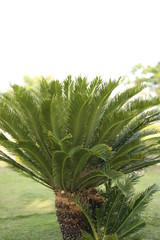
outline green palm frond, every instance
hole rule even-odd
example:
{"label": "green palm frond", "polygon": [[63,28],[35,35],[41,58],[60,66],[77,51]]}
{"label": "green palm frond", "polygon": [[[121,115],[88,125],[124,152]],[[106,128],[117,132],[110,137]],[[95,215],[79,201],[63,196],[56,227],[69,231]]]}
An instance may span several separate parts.
{"label": "green palm frond", "polygon": [[[125,104],[134,96],[140,92],[144,87],[145,86],[141,86],[139,87],[135,86],[135,87],[127,89],[125,92],[120,93],[115,96],[111,98],[106,107],[106,112],[105,112],[103,117],[102,124],[99,130],[100,130],[99,134],[100,136],[99,141],[102,142],[103,142],[106,137],[108,132],[117,124],[123,120],[124,120],[124,116],[122,119],[121,116],[122,114],[122,117],[125,112],[126,114],[126,109],[122,106]],[[128,119],[130,115],[131,118],[131,114],[126,116],[127,120]]]}
{"label": "green palm frond", "polygon": [[137,195],[134,192],[134,184],[138,181],[138,177],[134,174],[125,178],[119,179],[119,188],[115,185],[111,187],[109,191],[103,193],[104,201],[100,206],[95,208],[87,206],[79,200],[75,199],[74,200],[81,209],[91,229],[90,233],[93,239],[103,240],[110,239],[117,239],[122,240],[127,238],[125,237],[132,236],[134,240],[134,234],[143,229],[146,225],[140,214],[144,209],[151,199],[154,193],[160,189],[157,185],[153,185],[147,189],[143,192]]}
{"label": "green palm frond", "polygon": [[33,159],[33,161],[39,164],[41,168],[42,174],[43,172],[45,176],[50,178],[52,181],[52,174],[51,167],[51,163],[48,162],[47,160],[48,160],[39,147],[35,145],[33,145],[33,142],[27,141],[22,141],[24,142],[19,142],[17,146],[18,149],[23,149],[27,154],[28,155]]}
{"label": "green palm frond", "polygon": [[3,100],[0,103],[0,117],[1,129],[6,132],[10,134],[13,138],[18,139],[16,140],[24,138],[24,135],[27,139],[28,133],[26,127],[24,126],[22,121],[20,117],[18,115],[15,110],[10,108],[5,102],[2,102]]}
{"label": "green palm frond", "polygon": [[143,193],[139,194],[140,195],[133,200],[133,198],[130,203],[130,208],[127,214],[125,219],[121,224],[116,231],[120,237],[121,238],[128,235],[133,233],[143,224],[141,220],[139,218],[136,222],[136,219],[133,217],[137,215],[137,213],[142,212],[146,206],[149,202],[154,193],[158,191],[159,189],[159,187],[155,184],[150,187],[146,189]]}
{"label": "green palm frond", "polygon": [[0,161],[2,161],[8,164],[9,167],[14,170],[25,175],[27,177],[29,176],[30,177],[36,181],[49,188],[53,188],[51,187],[51,183],[50,181],[46,181],[48,180],[42,176],[39,172],[32,170],[29,168],[24,166],[20,163],[19,163],[15,160],[9,155],[0,150]]}
{"label": "green palm frond", "polygon": [[99,186],[103,183],[111,179],[111,180],[115,180],[117,178],[121,177],[123,174],[120,172],[119,172],[112,170],[108,170],[106,169],[105,171],[101,171],[95,170],[90,172],[84,176],[82,176],[79,180],[79,185],[77,182],[77,187],[79,191],[83,191],[81,190],[87,188],[91,187],[95,187]]}
{"label": "green palm frond", "polygon": [[64,170],[63,172],[64,168],[65,162],[68,157],[67,153],[66,153],[62,151],[55,151],[53,155],[53,159],[52,163],[53,169],[54,181],[57,187],[57,188],[61,188],[65,189],[64,184]]}
{"label": "green palm frond", "polygon": [[86,133],[87,137],[85,142],[85,146],[90,146],[92,140],[97,129],[100,124],[102,118],[104,114],[107,107],[107,104],[109,100],[109,98],[114,89],[118,86],[118,82],[113,82],[110,80],[108,84],[103,84],[99,91],[99,95],[92,98],[90,112],[91,110],[92,114],[90,117],[89,123],[87,129],[86,128]]}
{"label": "green palm frond", "polygon": [[73,84],[74,86],[74,81],[72,79],[71,75],[69,76],[65,79],[63,83],[63,87],[64,91],[65,99],[70,100],[74,89]]}
{"label": "green palm frond", "polygon": [[92,235],[85,231],[84,232],[83,230],[82,235],[79,239],[80,240],[94,240],[94,237],[93,239]]}
{"label": "green palm frond", "polygon": [[[73,100],[70,106],[70,111],[71,109],[69,121],[70,121],[70,127],[71,127],[70,131],[73,137],[73,142],[72,146],[74,147],[78,145],[79,144],[83,144],[86,132],[86,126],[90,108],[89,103],[90,99],[84,98],[79,94],[78,94],[76,98],[76,99]],[[85,115],[85,119],[84,117]]]}
{"label": "green palm frond", "polygon": [[71,190],[71,191],[75,190],[73,189],[76,188],[76,185],[79,180],[79,176],[86,166],[90,157],[90,153],[87,153],[85,154],[80,158],[78,163],[76,167],[74,172],[72,181]]}
{"label": "green palm frond", "polygon": [[159,119],[159,111],[160,111],[159,107],[153,107],[144,111],[137,115],[125,125],[119,133],[118,137],[116,138],[115,139],[113,147],[115,149],[119,149],[122,145],[126,143],[126,140],[130,139],[135,133],[139,131],[145,127],[149,124],[152,123],[152,118],[157,117],[153,120],[156,121]]}
{"label": "green palm frond", "polygon": [[22,166],[24,166],[28,167],[28,168],[33,170],[35,172],[40,172],[41,170],[40,164],[39,163],[34,161],[30,156],[25,153],[27,152],[22,151],[16,143],[9,140],[3,135],[5,134],[0,133],[0,142],[1,146],[3,146],[5,151],[9,150],[13,155],[14,153],[15,159],[17,156],[20,161]]}
{"label": "green palm frond", "polygon": [[[150,165],[155,164],[160,161],[159,152],[159,143],[155,135],[159,133],[159,129],[153,125],[160,119],[160,98],[148,99],[144,99],[140,98],[141,91],[145,88],[145,84],[135,85],[124,85],[122,80],[103,82],[101,78],[97,77],[91,82],[88,82],[86,78],[79,77],[74,81],[69,75],[66,80],[62,83],[57,80],[49,81],[42,78],[35,90],[24,88],[14,84],[10,93],[1,94],[0,99],[0,128],[4,134],[0,136],[0,142],[2,146],[19,159],[20,163],[25,167],[38,174],[51,183],[52,187],[55,180],[57,187],[73,192],[96,186],[107,181],[112,182],[113,176],[117,176],[117,172],[124,173],[129,173]],[[109,171],[113,171],[113,175],[109,176]],[[152,135],[152,140],[147,139]],[[6,139],[6,131],[9,135]],[[126,88],[122,92],[122,88]]]}
{"label": "green palm frond", "polygon": [[51,157],[44,143],[43,138],[43,132],[41,122],[39,116],[40,116],[40,112],[37,103],[37,99],[28,91],[24,88],[17,85],[13,85],[12,87],[14,91],[15,99],[16,97],[17,102],[21,108],[20,113],[21,113],[21,117],[26,125],[27,125],[27,129],[28,131],[36,142],[41,146],[42,152],[43,150],[50,160],[51,158]]}
{"label": "green palm frond", "polygon": [[115,179],[114,182],[114,186],[118,187],[118,189],[122,192],[124,196],[128,198],[132,198],[133,194],[134,196],[135,188],[134,190],[135,184],[137,184],[138,183],[140,178],[141,178],[141,176],[134,173],[133,173],[131,174],[130,174],[126,176],[123,175],[123,177]]}
{"label": "green palm frond", "polygon": [[105,144],[98,144],[94,146],[89,150],[94,154],[92,155],[95,155],[99,158],[104,160],[105,161],[109,160],[113,154],[112,148]]}

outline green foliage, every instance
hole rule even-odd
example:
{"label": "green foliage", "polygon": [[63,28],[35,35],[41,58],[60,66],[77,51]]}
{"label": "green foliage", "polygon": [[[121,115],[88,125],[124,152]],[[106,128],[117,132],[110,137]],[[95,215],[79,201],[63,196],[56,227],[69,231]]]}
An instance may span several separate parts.
{"label": "green foliage", "polygon": [[[135,175],[129,175],[131,176],[120,178],[116,184],[113,184],[109,190],[103,192],[102,194],[104,197],[104,202],[99,207],[93,208],[88,207],[78,200],[75,202],[80,206],[81,210],[86,218],[86,220],[90,226],[91,230],[91,237],[96,240],[108,240],[106,239],[117,240],[126,239],[126,237],[131,237],[131,239],[136,239],[135,233],[137,235],[139,231],[143,229],[146,225],[144,221],[141,216],[142,212],[150,200],[153,194],[159,190],[158,186],[154,184],[141,193],[135,194],[133,187],[138,177]],[[82,239],[85,239],[86,233],[84,233]]]}
{"label": "green foliage", "polygon": [[[149,66],[151,65],[146,66],[146,67],[141,64],[135,65],[132,69],[132,71],[131,71],[133,75],[134,75],[137,82],[145,82],[143,81],[151,83],[151,85],[156,87],[155,89],[158,94],[159,94],[160,75],[160,62],[159,62],[154,66]],[[152,90],[153,92],[153,89]]]}
{"label": "green foliage", "polygon": [[44,240],[62,240],[61,234],[59,226],[57,222],[55,205],[53,199],[54,201],[55,196],[52,191],[30,179],[9,169],[8,167],[3,167],[0,163],[0,187],[1,191],[0,206],[0,240],[8,239],[13,240],[13,239],[20,240],[24,240],[28,239],[33,240],[39,239]]}
{"label": "green foliage", "polygon": [[[59,227],[57,221],[56,212],[53,201],[55,196],[52,191],[39,184],[34,181],[19,174],[11,170],[6,167],[0,167],[0,187],[1,191],[0,208],[0,233],[1,239],[9,239],[24,240],[28,239],[32,240],[39,239],[50,239],[58,240],[62,239]],[[135,234],[135,239],[140,240],[155,240],[159,239],[160,233],[160,207],[159,203],[160,191],[153,196],[153,200],[151,201],[142,215],[143,218],[148,225],[140,231]],[[140,181],[136,185],[136,191],[140,192],[150,185],[152,185],[156,180],[160,185],[160,180],[159,167],[155,166],[146,169],[144,176],[140,177]],[[128,236],[125,240],[129,240],[133,239]],[[89,240],[89,237],[85,239],[85,240]],[[130,192],[129,188],[127,192]],[[137,181],[135,178],[135,183]]]}
{"label": "green foliage", "polygon": [[[46,80],[42,78],[34,89],[13,85],[10,93],[1,94],[0,99],[0,129],[1,127],[0,144],[5,148],[0,151],[0,159],[10,164],[12,167],[51,188],[55,189],[59,188],[69,192],[78,192],[90,188],[98,186],[103,183],[109,183],[124,173],[129,173],[156,163],[160,162],[159,151],[159,142],[156,137],[157,131],[153,125],[159,120],[160,112],[159,104],[160,99],[156,98],[148,100],[144,100],[138,97],[141,92],[145,87],[144,83],[133,86],[125,86],[126,90],[116,90],[124,88],[124,84],[121,80],[104,82],[100,78],[96,77],[93,81],[89,83],[86,78],[78,77],[74,82],[70,76],[63,82]],[[152,136],[152,141],[148,140],[148,136]],[[152,127],[148,128],[152,123]]]}
{"label": "green foliage", "polygon": [[[140,97],[142,90],[146,88],[144,82],[133,85],[126,85],[121,80],[113,81],[103,82],[101,78],[96,77],[92,82],[88,82],[86,78],[78,77],[74,82],[70,75],[64,82],[54,81],[42,78],[36,85],[35,89],[13,85],[11,93],[0,94],[0,144],[2,147],[0,150],[0,160],[6,162],[14,169],[37,181],[45,186],[54,190],[64,190],[70,196],[74,196],[78,205],[83,213],[90,228],[90,232],[84,232],[83,239],[108,240],[112,240],[123,239],[133,234],[146,225],[140,215],[153,193],[157,191],[158,187],[155,184],[137,196],[134,195],[133,186],[138,179],[131,173],[146,167],[160,162],[159,147],[160,147],[159,134],[160,102],[160,98],[145,99]],[[86,202],[81,203],[81,199],[76,198],[89,189],[98,188],[101,184],[106,189],[98,194],[105,200],[97,205],[90,204]]]}

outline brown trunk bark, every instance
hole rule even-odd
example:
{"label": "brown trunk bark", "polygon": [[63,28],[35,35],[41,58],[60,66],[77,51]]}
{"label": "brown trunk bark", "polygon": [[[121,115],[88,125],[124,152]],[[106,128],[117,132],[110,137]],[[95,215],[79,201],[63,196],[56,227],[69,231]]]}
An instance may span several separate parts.
{"label": "brown trunk bark", "polygon": [[82,230],[87,230],[81,212],[79,208],[76,204],[72,202],[71,197],[65,194],[60,192],[56,192],[56,199],[55,203],[56,209],[56,214],[58,219],[58,223],[60,224],[61,233],[62,231],[63,240],[76,240],[81,236]]}

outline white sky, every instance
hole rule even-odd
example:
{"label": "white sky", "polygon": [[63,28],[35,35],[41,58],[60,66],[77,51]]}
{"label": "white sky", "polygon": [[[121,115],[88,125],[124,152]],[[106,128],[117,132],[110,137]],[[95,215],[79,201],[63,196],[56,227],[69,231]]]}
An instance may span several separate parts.
{"label": "white sky", "polygon": [[132,67],[136,64],[141,63],[144,65],[155,65],[160,59],[160,0],[63,0],[0,0],[0,91],[7,90],[9,83],[22,83],[24,74],[32,77],[42,75],[46,76],[51,75],[55,78],[62,80],[70,73],[74,77],[80,75],[93,79],[97,75],[101,75],[104,79],[113,78],[117,78],[121,75],[128,74]]}

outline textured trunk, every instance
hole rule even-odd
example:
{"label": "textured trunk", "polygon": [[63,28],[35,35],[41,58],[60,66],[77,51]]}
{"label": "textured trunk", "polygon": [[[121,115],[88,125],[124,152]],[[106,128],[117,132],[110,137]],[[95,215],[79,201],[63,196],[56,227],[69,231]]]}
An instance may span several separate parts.
{"label": "textured trunk", "polygon": [[58,219],[58,223],[60,224],[61,233],[62,231],[63,240],[77,240],[81,235],[82,230],[87,230],[82,216],[81,212],[79,208],[76,204],[72,202],[71,198],[67,195],[65,194],[61,194],[61,192],[56,192],[56,200],[55,204],[56,208],[56,214]]}

